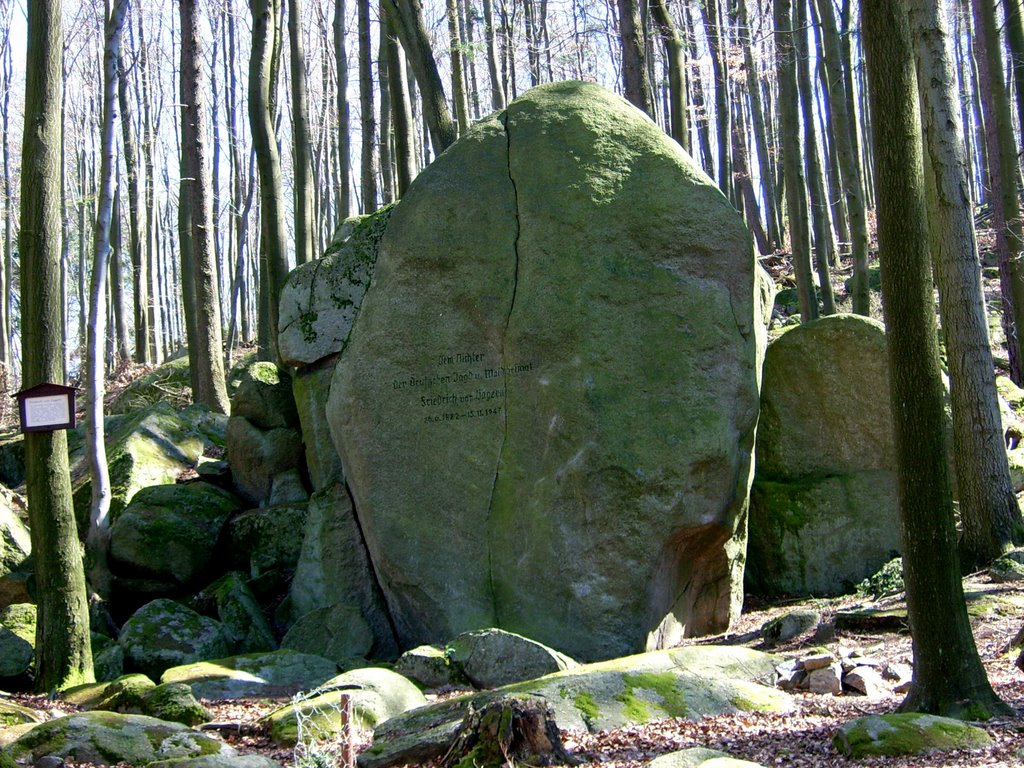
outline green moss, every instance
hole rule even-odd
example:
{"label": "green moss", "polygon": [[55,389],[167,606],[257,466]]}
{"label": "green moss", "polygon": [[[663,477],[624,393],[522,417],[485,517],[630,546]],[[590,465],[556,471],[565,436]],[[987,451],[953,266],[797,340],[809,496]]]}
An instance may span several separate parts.
{"label": "green moss", "polygon": [[865,717],[843,724],[833,741],[838,750],[851,757],[912,755],[934,750],[954,750],[979,748],[992,742],[985,730],[953,719],[915,713],[901,713]]}
{"label": "green moss", "polygon": [[646,703],[635,696],[631,688],[628,688],[621,693],[616,695],[615,699],[619,701],[623,704],[623,712],[624,716],[628,721],[636,723],[647,723],[651,718],[650,713]]}
{"label": "green moss", "polygon": [[600,714],[599,708],[591,693],[582,691],[576,693],[573,699],[573,704],[580,713],[589,730],[593,728],[597,722]]}
{"label": "green moss", "polygon": [[686,717],[689,709],[685,696],[678,686],[676,676],[671,672],[644,672],[635,674],[627,674],[622,677],[628,691],[637,688],[654,691],[660,698],[660,706],[670,717]]}

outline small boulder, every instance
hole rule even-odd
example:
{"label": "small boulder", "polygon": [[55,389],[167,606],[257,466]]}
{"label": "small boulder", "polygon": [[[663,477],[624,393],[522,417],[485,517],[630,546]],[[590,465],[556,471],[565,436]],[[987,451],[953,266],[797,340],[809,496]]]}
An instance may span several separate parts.
{"label": "small boulder", "polygon": [[139,490],[112,526],[110,532],[111,570],[118,575],[141,577],[165,581],[184,586],[195,585],[213,569],[217,540],[229,517],[241,507],[238,499],[226,490],[204,482],[153,486]]}
{"label": "small boulder", "polygon": [[[275,484],[286,483],[291,487],[290,473],[297,472],[304,462],[302,437],[295,427],[278,427],[264,430],[253,425],[247,418],[233,416],[228,420],[227,435],[227,453],[236,490],[243,499],[255,506],[269,506],[271,498],[275,495]],[[297,498],[282,499],[283,492],[279,490],[276,494],[278,503],[307,500],[307,493]],[[279,482],[278,476],[284,477]]]}
{"label": "small boulder", "polygon": [[833,739],[833,744],[841,754],[857,759],[870,756],[897,756],[921,754],[927,752],[973,749],[984,747],[991,743],[991,739],[984,729],[954,719],[918,713],[898,713],[861,717],[843,724]]}
{"label": "small boulder", "polygon": [[145,673],[154,679],[158,679],[164,670],[174,666],[205,659],[226,657],[230,654],[230,645],[219,622],[199,614],[186,606],[169,599],[157,599],[143,606],[124,623],[117,642],[124,648],[127,665]]}
{"label": "small boulder", "polygon": [[445,650],[437,646],[423,645],[404,652],[394,664],[395,671],[414,681],[426,689],[466,685],[468,682],[457,667],[452,664]]}
{"label": "small boulder", "polygon": [[809,671],[807,682],[808,690],[812,693],[838,695],[842,693],[842,671],[839,664],[833,663],[826,667]]}
{"label": "small boulder", "polygon": [[242,371],[237,390],[231,400],[231,416],[245,418],[254,426],[262,430],[269,430],[282,427],[296,428],[299,423],[291,388],[291,377],[272,362],[258,361],[251,364]]}
{"label": "small boulder", "polygon": [[145,693],[142,704],[143,713],[162,720],[193,726],[210,721],[213,716],[194,696],[189,686],[182,683],[164,683],[153,688]]}
{"label": "small boulder", "polygon": [[1015,549],[1001,556],[994,561],[989,568],[988,575],[993,582],[1000,583],[1020,582],[1024,581],[1024,549]]}
{"label": "small boulder", "polygon": [[878,696],[882,689],[882,678],[880,673],[876,668],[865,666],[856,666],[850,671],[844,674],[842,680],[843,686],[871,698]]}
{"label": "small boulder", "polygon": [[812,609],[799,609],[780,616],[764,624],[761,629],[761,634],[764,640],[770,644],[783,643],[808,632],[816,628],[821,620],[821,613]]}
{"label": "small boulder", "polygon": [[180,724],[166,722],[142,715],[130,715],[111,712],[90,711],[58,718],[39,725],[13,742],[8,749],[15,760],[34,762],[47,755],[102,766],[123,763],[136,766],[144,765],[161,758],[187,757],[214,754],[232,754],[234,750],[215,737]]}
{"label": "small boulder", "polygon": [[235,570],[226,574],[205,589],[193,599],[193,607],[204,606],[214,610],[223,630],[235,653],[248,653],[273,651],[277,644],[270,626],[256,598],[248,587],[245,577]]}
{"label": "small boulder", "polygon": [[264,589],[275,590],[285,585],[293,575],[300,555],[307,515],[307,503],[297,503],[249,510],[238,515],[229,522],[228,533],[233,566],[247,572],[252,579],[258,581]]}
{"label": "small boulder", "polygon": [[542,644],[517,634],[494,628],[464,632],[448,644],[446,654],[454,666],[478,689],[495,688],[521,681],[534,679],[545,675],[579,666],[574,660]]}
{"label": "small boulder", "polygon": [[27,673],[33,661],[34,649],[33,645],[5,626],[0,626],[0,679],[9,678],[14,678]]}
{"label": "small boulder", "polygon": [[380,668],[364,668],[342,673],[307,694],[301,700],[293,702],[265,716],[262,721],[268,725],[270,737],[279,745],[294,745],[299,737],[300,718],[304,727],[321,734],[340,732],[341,695],[351,697],[354,726],[363,730],[371,730],[377,725],[398,715],[426,704],[426,700],[415,684],[395,672]]}
{"label": "small boulder", "polygon": [[47,717],[43,713],[21,705],[4,698],[0,698],[0,730],[10,727],[27,724],[34,724],[43,722]]}
{"label": "small boulder", "polygon": [[162,683],[187,683],[196,697],[206,699],[265,698],[291,696],[300,691],[316,688],[338,674],[338,666],[328,659],[284,649],[268,653],[248,654],[193,663],[167,669],[160,678]]}

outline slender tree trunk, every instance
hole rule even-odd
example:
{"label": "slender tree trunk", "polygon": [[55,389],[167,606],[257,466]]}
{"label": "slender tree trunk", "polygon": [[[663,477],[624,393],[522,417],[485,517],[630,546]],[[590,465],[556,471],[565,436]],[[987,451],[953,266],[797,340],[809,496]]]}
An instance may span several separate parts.
{"label": "slender tree trunk", "polygon": [[973,0],[976,54],[978,66],[978,86],[981,96],[988,156],[988,173],[1003,300],[1003,321],[1009,358],[1011,379],[1019,386],[1024,384],[1024,249],[1017,183],[1017,146],[1011,122],[1009,102],[1002,71],[1003,61],[994,5],[990,0]]}
{"label": "slender tree trunk", "polygon": [[10,61],[11,57],[10,32],[13,4],[12,0],[1,0],[0,5],[0,20],[3,37],[0,43],[0,113],[0,129],[2,133],[0,148],[2,152],[3,175],[4,237],[3,255],[0,259],[0,386],[10,391],[14,383],[8,378],[12,356],[10,352],[10,313],[8,293],[13,287],[10,274],[6,268],[7,262],[11,260],[12,242],[13,201],[11,192],[9,120],[12,67]]}
{"label": "slender tree trunk", "polygon": [[381,203],[385,205],[391,203],[395,199],[394,166],[392,154],[393,140],[391,93],[391,74],[387,50],[388,33],[386,22],[386,9],[382,4],[378,4],[378,33],[377,65],[378,69],[378,85],[380,92],[380,101],[379,114],[380,118],[379,139],[380,193]]}
{"label": "slender tree trunk", "polygon": [[1010,55],[1011,68],[1015,91],[1015,104],[1018,121],[1018,125],[1024,129],[1024,16],[1021,11],[1021,0],[1004,0],[1006,39],[1007,45]]}
{"label": "slender tree trunk", "polygon": [[[699,70],[693,70],[689,83],[692,93],[691,101],[694,114],[694,126],[696,130],[701,166],[711,176],[714,172],[714,158],[711,149],[708,112],[702,80]],[[693,30],[694,22],[685,13],[683,18],[689,23],[686,32],[683,36],[688,42],[690,60],[697,60],[698,53]],[[692,5],[687,5],[687,13],[692,13]]]}
{"label": "slender tree trunk", "polygon": [[350,216],[352,210],[350,184],[351,171],[350,148],[350,116],[347,92],[348,82],[348,67],[346,41],[346,7],[345,0],[335,0],[333,21],[334,51],[336,59],[338,128],[339,185],[337,197],[339,222]]}
{"label": "slender tree trunk", "polygon": [[469,123],[467,92],[461,52],[462,48],[462,43],[459,32],[458,15],[456,0],[446,0],[446,13],[448,28],[450,60],[452,80],[452,93],[459,133],[463,134],[468,131]]}
{"label": "slender tree trunk", "polygon": [[862,22],[875,138],[874,147],[878,197],[878,231],[892,397],[906,593],[913,645],[913,681],[901,709],[981,718],[1010,711],[992,692],[976,649],[964,601],[947,471],[943,403],[943,386],[939,364],[928,244],[929,238],[925,198],[920,117],[907,5],[899,0],[862,0]]}
{"label": "slender tree trunk", "polygon": [[799,104],[793,26],[790,0],[778,0],[774,4],[775,37],[779,88],[778,104],[789,231],[793,266],[797,282],[802,322],[808,322],[819,317],[819,308],[811,268],[810,239],[808,229],[806,191],[799,141],[800,131]]}
{"label": "slender tree trunk", "polygon": [[[390,13],[386,11],[384,19],[388,32],[386,39],[386,49],[389,66],[389,86],[391,90],[391,97],[395,144],[397,194],[399,198],[404,195],[416,174],[416,156],[413,138],[414,123],[406,71],[406,63],[394,32],[394,23]],[[382,11],[386,7],[382,3]]]}
{"label": "slender tree trunk", "polygon": [[156,236],[157,218],[155,202],[154,129],[152,112],[153,90],[150,80],[149,61],[143,22],[143,7],[136,6],[139,51],[137,83],[141,83],[142,99],[137,99],[142,105],[143,124],[142,131],[142,156],[144,169],[145,251],[143,258],[149,279],[147,311],[149,330],[147,337],[148,358],[154,365],[163,359],[162,351],[163,323],[156,258],[158,249],[158,241]]}
{"label": "slender tree trunk", "polygon": [[295,226],[294,231],[296,264],[303,264],[312,260],[314,252],[313,237],[313,184],[311,162],[310,135],[307,98],[305,57],[303,52],[301,29],[302,0],[289,0],[288,27],[291,63],[292,122]]}
{"label": "slender tree trunk", "polygon": [[860,171],[853,142],[855,133],[855,116],[848,113],[848,107],[851,102],[846,93],[840,51],[840,42],[831,0],[816,0],[823,33],[824,57],[829,88],[832,94],[830,127],[840,165],[843,187],[850,224],[851,247],[853,259],[853,281],[852,294],[853,312],[867,316],[870,311],[870,296],[868,280],[868,235],[866,213]]}
{"label": "slender tree trunk", "polygon": [[731,140],[731,113],[728,107],[729,98],[722,25],[720,21],[717,0],[707,0],[699,5],[704,23],[710,53],[714,82],[714,93],[717,136],[717,155],[716,168],[718,184],[724,194],[737,204],[732,188],[732,164],[730,156]]}
{"label": "slender tree trunk", "polygon": [[813,94],[809,69],[809,54],[806,36],[807,18],[806,0],[797,0],[794,36],[799,97],[803,119],[804,161],[806,165],[808,190],[810,197],[810,213],[813,232],[814,259],[819,280],[820,294],[824,315],[834,314],[836,310],[830,275],[830,267],[833,260],[834,248],[828,216],[828,208],[822,173],[813,105]]}
{"label": "slender tree trunk", "polygon": [[128,339],[127,312],[124,290],[124,278],[123,259],[124,255],[122,230],[121,191],[119,184],[115,188],[110,237],[111,242],[110,263],[110,287],[114,334],[112,339],[114,350],[113,360],[115,367],[130,359]]}
{"label": "slender tree trunk", "polygon": [[[35,0],[28,5],[25,123],[33,129],[24,131],[22,157],[20,251],[21,281],[23,386],[63,381],[63,355],[60,333],[63,311],[60,301],[60,278],[61,228],[60,224],[62,64],[63,34],[61,24],[61,3],[57,0]],[[35,657],[35,687],[40,692],[54,691],[93,680],[86,587],[73,508],[66,431],[26,433],[25,438],[26,485],[37,597],[37,615]]]}
{"label": "slender tree trunk", "polygon": [[651,9],[655,26],[664,43],[666,51],[666,62],[669,80],[669,116],[670,134],[687,152],[691,151],[687,119],[688,102],[687,97],[686,66],[683,48],[683,43],[665,0],[651,0]]}
{"label": "slender tree trunk", "polygon": [[653,118],[655,115],[652,90],[646,63],[646,43],[638,6],[636,0],[617,0],[619,15],[619,27],[622,55],[622,73],[624,92],[628,100]]}
{"label": "slender tree trunk", "polygon": [[[182,31],[181,52],[182,150],[183,185],[189,201],[191,249],[191,260],[183,273],[189,272],[195,299],[195,336],[188,339],[190,363],[196,370],[194,400],[207,406],[215,413],[229,413],[230,404],[227,395],[223,359],[220,303],[214,237],[210,163],[207,146],[206,90],[203,85],[204,68],[200,47],[200,20],[196,0],[181,0],[179,5]],[[183,240],[187,230],[182,230]]]}
{"label": "slender tree trunk", "polygon": [[109,544],[109,511],[111,491],[105,450],[103,396],[105,375],[104,358],[104,345],[106,337],[106,282],[111,250],[111,224],[115,186],[115,133],[117,116],[118,61],[122,26],[128,9],[128,0],[118,0],[112,9],[108,0],[105,13],[105,42],[103,65],[100,170],[97,188],[96,224],[94,230],[94,258],[91,276],[86,351],[86,452],[90,471],[91,493],[90,519],[87,547],[92,563],[90,568],[93,585],[102,596],[109,596],[109,573],[107,563],[107,552]]}
{"label": "slender tree trunk", "polygon": [[500,75],[498,61],[498,52],[496,46],[496,35],[492,0],[482,0],[485,29],[485,43],[491,92],[492,109],[498,111],[504,108],[506,103],[506,98],[503,80]]}
{"label": "slender tree trunk", "polygon": [[372,49],[370,35],[370,0],[356,0],[357,4],[359,80],[361,137],[361,183],[362,211],[365,215],[377,209],[377,178],[375,161],[376,123],[374,100],[374,87],[372,69]]}
{"label": "slender tree trunk", "polygon": [[1024,523],[1012,486],[1004,442],[978,259],[978,254],[958,98],[952,87],[956,81],[946,41],[949,37],[944,17],[929,0],[909,0],[925,141],[925,169],[929,202],[932,253],[940,296],[940,308],[949,368],[953,423],[953,444],[962,529],[960,552],[963,568],[969,572],[984,566],[1022,539]]}
{"label": "slender tree trunk", "polygon": [[267,360],[278,360],[277,342],[280,292],[288,273],[286,255],[280,156],[278,150],[272,110],[273,59],[275,48],[277,7],[276,0],[249,0],[253,21],[253,39],[249,70],[248,109],[259,174],[261,221],[261,246],[265,268],[261,269],[262,321],[265,337],[261,339],[260,358]]}

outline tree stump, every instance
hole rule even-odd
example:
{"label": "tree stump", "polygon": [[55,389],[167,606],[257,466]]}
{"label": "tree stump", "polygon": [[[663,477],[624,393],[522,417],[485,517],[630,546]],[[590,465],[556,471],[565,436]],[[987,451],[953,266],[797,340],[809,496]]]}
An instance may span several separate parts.
{"label": "tree stump", "polygon": [[524,761],[532,765],[573,764],[579,763],[563,748],[552,708],[542,700],[503,697],[486,704],[479,709],[470,706],[443,761],[444,768],[480,768],[508,766]]}

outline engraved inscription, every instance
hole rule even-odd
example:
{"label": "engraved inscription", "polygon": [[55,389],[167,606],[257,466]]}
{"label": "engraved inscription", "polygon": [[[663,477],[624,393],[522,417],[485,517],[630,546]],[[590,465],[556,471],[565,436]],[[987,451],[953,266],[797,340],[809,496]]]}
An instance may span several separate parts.
{"label": "engraved inscription", "polygon": [[392,392],[402,392],[410,395],[408,403],[422,411],[424,423],[449,423],[462,420],[502,416],[508,387],[514,385],[514,379],[534,371],[533,361],[519,361],[505,366],[485,353],[469,351],[439,354],[425,362],[423,373],[392,379]]}

